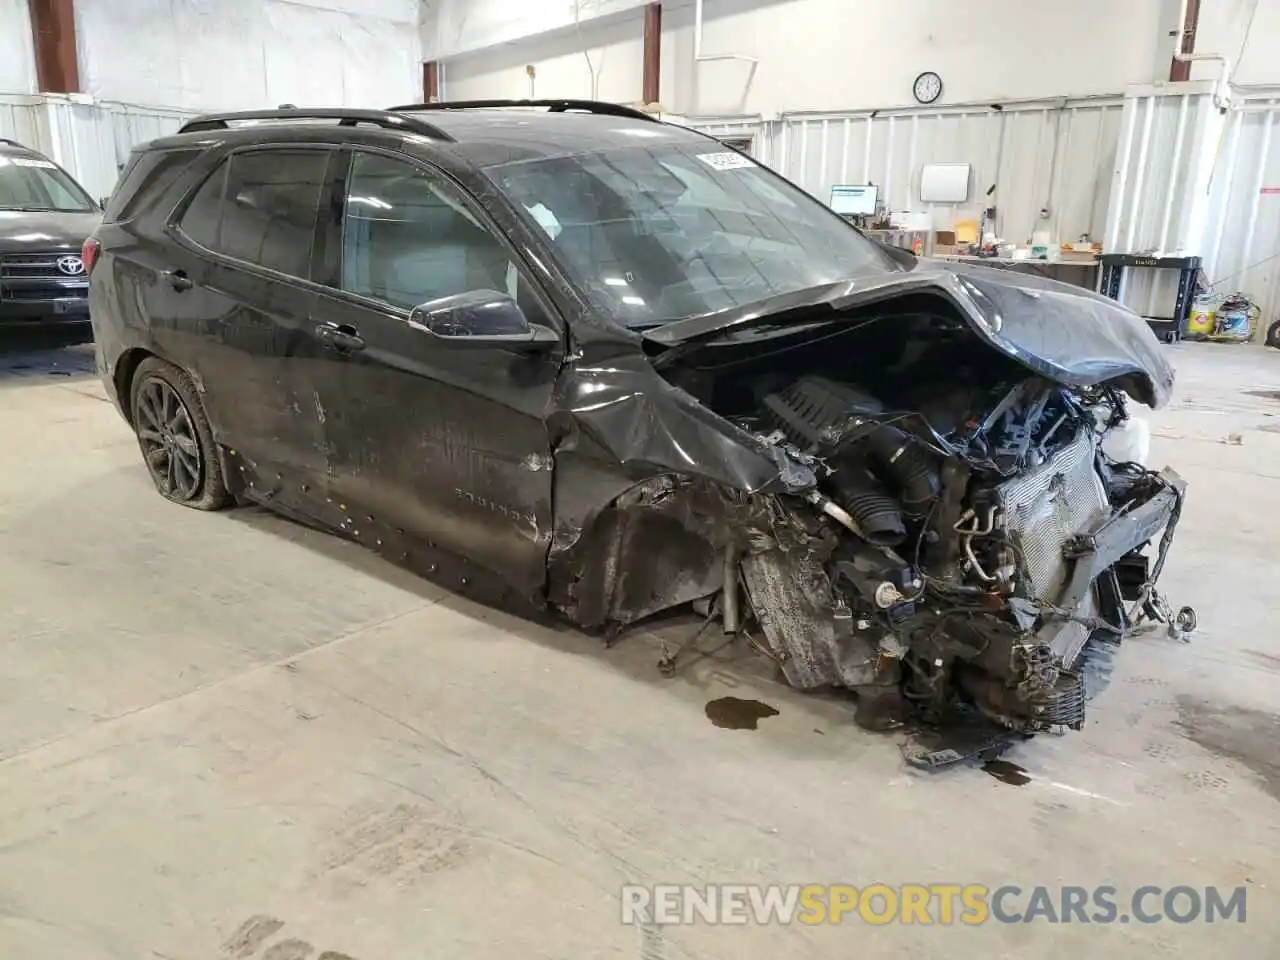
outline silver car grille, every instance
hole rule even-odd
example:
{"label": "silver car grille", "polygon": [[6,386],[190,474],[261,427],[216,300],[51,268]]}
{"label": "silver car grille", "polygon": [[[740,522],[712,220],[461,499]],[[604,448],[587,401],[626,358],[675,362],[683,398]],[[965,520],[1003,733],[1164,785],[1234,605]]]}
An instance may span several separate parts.
{"label": "silver car grille", "polygon": [[28,280],[35,279],[45,279],[68,280],[83,276],[83,268],[77,271],[71,272],[60,270],[58,265],[60,258],[78,256],[64,251],[0,255],[0,279]]}
{"label": "silver car grille", "polygon": [[1000,486],[996,492],[1007,532],[1023,557],[1033,596],[1056,603],[1063,592],[1068,574],[1068,564],[1063,555],[1064,544],[1072,537],[1093,530],[1110,512],[1106,491],[1097,469],[1095,439],[1089,432],[1082,430],[1078,438],[1044,464]]}

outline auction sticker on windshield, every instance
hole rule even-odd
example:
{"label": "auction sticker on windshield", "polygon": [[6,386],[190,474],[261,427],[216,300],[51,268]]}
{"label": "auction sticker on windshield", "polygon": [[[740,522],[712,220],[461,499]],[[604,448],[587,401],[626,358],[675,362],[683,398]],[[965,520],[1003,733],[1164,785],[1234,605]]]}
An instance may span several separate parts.
{"label": "auction sticker on windshield", "polygon": [[739,153],[727,151],[723,152],[697,155],[699,160],[717,170],[725,170],[752,167],[756,164],[751,159]]}

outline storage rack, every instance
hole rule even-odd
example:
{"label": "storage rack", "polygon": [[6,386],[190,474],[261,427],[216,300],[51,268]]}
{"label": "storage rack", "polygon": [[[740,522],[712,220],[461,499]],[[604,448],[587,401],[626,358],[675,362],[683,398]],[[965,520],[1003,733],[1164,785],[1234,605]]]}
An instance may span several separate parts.
{"label": "storage rack", "polygon": [[1119,301],[1124,269],[1132,267],[1159,269],[1172,269],[1180,271],[1173,317],[1143,317],[1155,334],[1171,344],[1180,340],[1186,331],[1194,290],[1196,277],[1200,269],[1202,260],[1199,256],[1183,257],[1169,257],[1126,254],[1104,254],[1099,258],[1101,265],[1101,294]]}

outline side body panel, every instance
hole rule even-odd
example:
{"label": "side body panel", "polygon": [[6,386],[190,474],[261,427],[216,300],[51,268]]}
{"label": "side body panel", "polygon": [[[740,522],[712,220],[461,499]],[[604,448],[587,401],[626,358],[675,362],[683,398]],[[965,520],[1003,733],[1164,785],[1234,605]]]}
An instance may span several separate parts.
{"label": "side body panel", "polygon": [[[116,368],[125,350],[140,349],[176,364],[191,375],[201,393],[217,443],[236,453],[249,476],[245,485],[266,486],[266,497],[280,487],[322,494],[326,472],[324,435],[314,416],[305,415],[316,403],[308,372],[317,352],[311,317],[316,287],[304,278],[282,275],[257,264],[213,252],[190,238],[180,225],[187,205],[213,172],[216,179],[230,150],[208,150],[166,194],[167,202],[146,204],[147,210],[136,219],[104,225],[96,234],[103,251],[90,288],[100,367],[113,394],[120,383]],[[324,162],[332,154],[329,146],[313,146]],[[119,396],[118,403],[127,412],[129,396]]]}
{"label": "side body panel", "polygon": [[[456,267],[451,254],[470,252],[439,237],[457,217],[418,213],[408,206],[425,187],[414,186],[417,174],[450,190],[452,200],[469,213],[465,224],[470,240],[487,235],[513,272],[524,267],[516,253],[498,244],[499,231],[461,189],[438,172],[388,154],[359,151],[354,156],[410,175],[386,180],[388,192],[378,195],[374,183],[351,195],[352,220],[345,221],[346,193],[327,208],[325,249],[344,253],[326,257],[325,278],[333,287],[318,295],[313,312],[316,325],[337,327],[360,340],[355,347],[330,342],[316,363],[317,418],[325,431],[330,493],[340,509],[342,529],[364,541],[361,529],[405,531],[429,548],[447,551],[506,584],[520,597],[535,599],[543,594],[552,523],[551,450],[545,420],[564,349],[533,354],[436,336],[409,318],[406,296],[415,289],[444,293]],[[358,260],[360,247],[356,223],[395,239],[378,248],[375,263],[345,263],[343,256]],[[391,288],[386,300],[341,291],[344,280]],[[394,248],[396,264],[382,255]]]}

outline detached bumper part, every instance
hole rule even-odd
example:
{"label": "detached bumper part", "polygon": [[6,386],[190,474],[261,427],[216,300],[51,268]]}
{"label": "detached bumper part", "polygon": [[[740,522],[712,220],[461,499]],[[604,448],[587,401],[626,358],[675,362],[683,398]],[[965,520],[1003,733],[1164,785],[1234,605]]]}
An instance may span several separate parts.
{"label": "detached bumper part", "polygon": [[[1167,544],[1177,523],[1176,511],[1186,488],[1186,482],[1170,468],[1159,474],[1167,486],[1149,501],[1124,514],[1107,520],[1092,534],[1076,538],[1067,548],[1068,554],[1074,561],[1074,568],[1058,607],[1066,611],[1083,611],[1094,604],[1093,596],[1098,579],[1127,557],[1134,554],[1165,529]],[[1064,667],[1070,668],[1093,632],[1082,618],[1051,623],[1040,631],[1039,637],[1061,660]],[[1100,611],[1104,620],[1122,631],[1130,625],[1117,590],[1109,608]],[[1163,549],[1156,570],[1163,561]],[[1151,590],[1150,581],[1144,586]]]}

